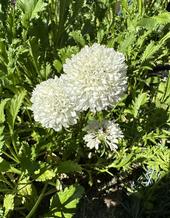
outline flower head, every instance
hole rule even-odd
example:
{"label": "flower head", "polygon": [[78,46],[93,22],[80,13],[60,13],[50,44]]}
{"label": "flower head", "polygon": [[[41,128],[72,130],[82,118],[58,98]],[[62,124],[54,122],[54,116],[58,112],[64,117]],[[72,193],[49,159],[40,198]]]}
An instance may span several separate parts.
{"label": "flower head", "polygon": [[48,79],[48,80],[41,83],[36,86],[32,94],[31,100],[32,104],[32,109],[34,116],[35,121],[37,121],[41,123],[43,127],[49,128],[53,128],[55,131],[59,131],[64,127],[66,128],[76,123],[77,121],[77,114],[74,109],[75,107],[74,103],[71,101],[65,90],[65,86],[62,81],[58,78],[57,77],[54,79]]}
{"label": "flower head", "polygon": [[65,74],[62,75],[62,79],[67,83],[68,91],[73,97],[77,99],[77,106],[76,110],[83,111],[89,109],[93,112],[100,111],[116,103],[121,98],[127,87],[127,79],[126,75],[127,67],[125,63],[125,59],[123,54],[115,51],[113,48],[108,48],[103,45],[94,44],[90,47],[86,46],[77,54],[70,59],[67,59],[63,67]]}
{"label": "flower head", "polygon": [[95,148],[96,150],[99,149],[99,145],[104,143],[105,145],[109,146],[109,147],[112,151],[117,149],[118,148],[117,144],[119,139],[123,137],[122,131],[120,130],[119,125],[113,122],[114,121],[103,120],[100,124],[98,121],[94,120],[89,122],[85,129],[87,132],[83,139],[87,143],[87,147],[88,147],[91,149]]}

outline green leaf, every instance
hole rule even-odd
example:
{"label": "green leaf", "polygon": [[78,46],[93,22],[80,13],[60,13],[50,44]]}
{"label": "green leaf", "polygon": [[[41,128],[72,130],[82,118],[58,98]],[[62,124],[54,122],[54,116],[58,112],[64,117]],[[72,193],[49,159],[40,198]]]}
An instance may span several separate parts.
{"label": "green leaf", "polygon": [[153,41],[151,41],[149,45],[148,45],[143,53],[142,58],[141,56],[141,61],[143,62],[147,60],[148,60],[153,57],[153,55],[161,49],[166,41],[170,38],[170,32],[168,32],[164,37],[157,42],[156,43]]}
{"label": "green leaf", "polygon": [[159,86],[158,86],[156,94],[154,98],[154,101],[157,107],[168,108],[166,107],[170,105],[170,77],[169,75],[166,81],[161,81],[159,82]]}
{"label": "green leaf", "polygon": [[118,169],[123,168],[125,170],[129,169],[129,168],[132,163],[134,155],[133,153],[127,153],[125,152],[127,151],[124,150],[120,151],[120,152],[117,158],[114,162],[109,165],[108,165],[107,169],[112,168],[116,168]]}
{"label": "green leaf", "polygon": [[127,32],[125,36],[124,40],[121,41],[119,50],[123,53],[127,54],[128,55],[133,51],[132,49],[132,45],[134,45],[134,43],[136,40],[136,35],[135,31],[130,31],[132,32]]}
{"label": "green leaf", "polygon": [[69,34],[69,35],[73,38],[76,43],[81,45],[82,47],[85,46],[85,42],[86,43],[81,33],[81,31],[74,31]]}
{"label": "green leaf", "polygon": [[1,157],[0,158],[0,172],[10,172],[14,173],[21,174],[21,171],[12,166],[10,163]]}
{"label": "green leaf", "polygon": [[4,124],[3,124],[5,120],[5,118],[4,109],[6,104],[9,100],[10,99],[5,99],[1,101],[0,106],[0,153],[2,149],[4,144]]}
{"label": "green leaf", "polygon": [[25,179],[20,180],[17,187],[18,191],[18,194],[22,196],[31,196],[33,191],[32,189],[32,185],[28,178],[23,178]]}
{"label": "green leaf", "polygon": [[69,58],[73,57],[71,56],[75,54],[79,51],[78,47],[74,46],[70,46],[63,48],[58,51],[58,54],[62,62],[62,64],[65,63],[65,62],[67,58]]}
{"label": "green leaf", "polygon": [[146,48],[141,58],[142,63],[143,62],[152,57],[154,53],[158,51],[160,47],[158,43],[157,45],[154,41],[151,41],[150,43]]}
{"label": "green leaf", "polygon": [[34,19],[34,18],[38,17],[38,13],[44,10],[47,4],[42,0],[21,0],[17,1],[17,3],[18,7],[22,10],[23,14],[21,20],[22,23],[24,27],[28,27],[30,20]]}
{"label": "green leaf", "polygon": [[34,186],[31,182],[28,177],[25,178],[19,181],[17,188],[18,192],[18,193],[22,198],[22,204],[24,204],[28,209],[32,208],[35,203],[35,202],[37,198],[37,194],[36,190]]}
{"label": "green leaf", "polygon": [[38,41],[36,37],[32,37],[28,42],[29,46],[29,49],[30,55],[32,59],[32,63],[36,71],[37,75],[38,75],[40,70],[40,66],[38,61],[39,57],[39,45]]}
{"label": "green leaf", "polygon": [[146,167],[147,165],[147,169],[151,170],[154,172],[153,175],[150,175],[152,179],[153,179],[156,181],[167,174],[169,171],[170,156],[170,152],[169,149],[163,146],[157,147],[159,146],[155,146],[153,147],[149,147],[144,150],[141,155],[145,156],[144,163]]}
{"label": "green leaf", "polygon": [[73,17],[75,18],[76,17],[83,6],[84,2],[84,0],[77,0],[79,1],[74,1],[73,4]]}
{"label": "green leaf", "polygon": [[141,17],[143,13],[144,15],[144,1],[143,0],[139,0],[137,1],[139,14]]}
{"label": "green leaf", "polygon": [[0,172],[5,172],[9,170],[10,169],[10,165],[9,162],[8,162],[1,157],[0,158]]}
{"label": "green leaf", "polygon": [[0,123],[3,123],[5,121],[5,117],[4,110],[6,103],[10,100],[8,99],[3,99],[0,104]]}
{"label": "green leaf", "polygon": [[56,216],[57,217],[61,217],[70,218],[74,215],[76,207],[76,206],[78,203],[84,192],[84,188],[81,186],[75,186],[71,185],[71,186],[65,188],[64,191],[61,191],[56,194],[51,198],[50,203],[50,215]]}
{"label": "green leaf", "polygon": [[163,99],[163,100],[166,104],[170,105],[170,72],[166,83],[165,88]]}
{"label": "green leaf", "polygon": [[59,74],[61,72],[62,68],[62,63],[58,60],[54,60],[53,65]]}
{"label": "green leaf", "polygon": [[[42,0],[33,0],[35,1],[31,1],[33,2],[32,6],[30,19],[37,18],[35,17],[39,14],[38,13],[44,10],[46,5],[48,5]],[[30,1],[25,1],[28,2]]]}
{"label": "green leaf", "polygon": [[4,139],[4,125],[2,124],[0,124],[0,155],[5,142]]}
{"label": "green leaf", "polygon": [[128,1],[126,0],[122,0],[121,2],[122,12],[124,15],[125,17],[126,13],[129,14],[130,14],[128,3]]}
{"label": "green leaf", "polygon": [[165,25],[169,23],[170,23],[170,12],[164,12],[156,16],[146,18],[142,18],[138,23],[138,26],[140,26],[144,27],[149,30],[154,29],[157,27],[159,26],[157,25]]}
{"label": "green leaf", "polygon": [[140,93],[132,102],[132,106],[130,108],[126,109],[125,108],[125,113],[129,113],[131,114],[136,118],[142,105],[143,105],[148,102],[148,97],[147,93]]}
{"label": "green leaf", "polygon": [[68,161],[64,161],[59,164],[58,167],[58,172],[61,173],[68,173],[77,172],[81,172],[82,170],[81,166],[77,163],[73,161],[69,160]]}
{"label": "green leaf", "polygon": [[159,24],[164,25],[170,23],[170,12],[162,12],[164,13],[160,13],[159,15],[153,17],[154,20]]}
{"label": "green leaf", "polygon": [[42,67],[41,65],[41,68],[40,73],[42,80],[47,80],[51,72],[51,65],[50,64],[46,64],[46,65]]}
{"label": "green leaf", "polygon": [[35,161],[35,153],[34,146],[30,146],[29,144],[25,143],[24,142],[21,146],[19,151],[20,165],[21,168],[24,173],[29,175],[29,176],[33,175],[35,170],[37,170],[39,167],[38,163],[39,162]]}
{"label": "green leaf", "polygon": [[26,95],[26,90],[22,89],[24,90],[22,90],[17,94],[14,96],[10,102],[10,107],[9,105],[7,120],[11,134],[13,133],[13,132],[15,121],[21,106],[23,102],[24,98]]}
{"label": "green leaf", "polygon": [[49,169],[45,170],[42,174],[41,171],[42,170],[39,170],[35,171],[35,175],[39,175],[36,179],[36,181],[43,182],[50,180],[56,176],[56,172],[55,174],[54,170],[50,170]]}
{"label": "green leaf", "polygon": [[5,209],[5,216],[7,216],[10,211],[14,209],[14,197],[16,197],[12,194],[6,194],[4,198],[4,201],[3,206]]}
{"label": "green leaf", "polygon": [[133,113],[134,117],[137,117],[140,107],[145,104],[148,100],[148,96],[147,93],[140,93],[135,99],[133,102],[133,107],[132,105]]}

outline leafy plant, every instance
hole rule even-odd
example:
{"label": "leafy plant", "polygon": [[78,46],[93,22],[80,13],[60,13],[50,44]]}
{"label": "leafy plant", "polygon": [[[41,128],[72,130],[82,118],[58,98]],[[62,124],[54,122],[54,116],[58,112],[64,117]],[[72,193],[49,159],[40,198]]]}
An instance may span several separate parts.
{"label": "leafy plant", "polygon": [[[60,217],[72,217],[80,198],[92,188],[99,189],[98,184],[100,180],[103,186],[107,186],[107,179],[117,178],[117,188],[124,188],[127,194],[139,191],[151,185],[155,188],[157,183],[169,172],[170,112],[170,78],[169,73],[170,13],[166,9],[168,2],[164,0],[153,1],[99,0],[95,1],[89,0],[23,0],[9,1],[1,0],[0,5],[0,90],[1,94],[0,105],[0,217]],[[63,72],[63,65],[67,59],[78,53],[86,44],[91,45],[96,42],[102,44],[121,52],[125,55],[128,68],[127,74],[128,80],[128,89],[124,97],[117,104],[106,111],[95,114],[88,112],[82,113],[78,124],[68,129],[57,133],[50,129],[44,129],[40,124],[35,122],[32,114],[30,98],[33,90],[37,84],[55,76],[60,77]],[[96,119],[100,121],[104,119],[112,120],[114,118],[119,124],[125,137],[120,141],[116,153],[109,150],[101,151],[89,150],[83,139],[85,133],[84,128],[89,120]],[[106,177],[104,182],[99,176]]]}

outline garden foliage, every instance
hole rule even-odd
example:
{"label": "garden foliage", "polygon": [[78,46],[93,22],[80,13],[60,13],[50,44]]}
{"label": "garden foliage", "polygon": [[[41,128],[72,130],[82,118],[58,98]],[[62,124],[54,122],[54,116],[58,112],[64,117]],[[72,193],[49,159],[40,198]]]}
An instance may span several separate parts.
{"label": "garden foliage", "polygon": [[[88,186],[93,186],[96,182],[98,175],[114,177],[125,182],[119,184],[129,193],[136,192],[143,188],[156,183],[169,173],[170,155],[169,145],[170,141],[170,78],[168,70],[170,47],[170,12],[166,11],[167,0],[134,0],[130,1],[124,0],[29,0],[0,0],[0,7],[0,143],[0,217],[64,217],[68,218],[73,216],[77,205]],[[60,77],[63,72],[63,65],[67,59],[78,53],[85,45],[91,45],[95,43],[103,44],[124,54],[127,66],[128,87],[122,99],[115,105],[107,110],[97,113],[85,111],[75,125],[57,132],[51,129],[45,129],[38,123],[34,121],[30,100],[34,87],[43,81],[56,76]],[[83,139],[88,121],[93,119],[102,120],[116,120],[125,138],[120,140],[116,152],[104,147],[97,149],[90,150]],[[137,171],[138,175],[127,179]]]}

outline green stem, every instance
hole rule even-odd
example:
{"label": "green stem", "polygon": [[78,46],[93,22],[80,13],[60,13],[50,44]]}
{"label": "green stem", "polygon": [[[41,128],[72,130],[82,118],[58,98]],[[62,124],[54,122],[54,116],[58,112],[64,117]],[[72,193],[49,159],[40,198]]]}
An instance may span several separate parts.
{"label": "green stem", "polygon": [[11,189],[7,189],[3,188],[5,189],[0,189],[0,192],[6,193],[10,193],[11,191]]}
{"label": "green stem", "polygon": [[35,204],[29,213],[26,217],[27,218],[31,218],[34,214],[41,201],[43,198],[48,185],[48,183],[46,183],[43,188],[41,193],[38,198]]}
{"label": "green stem", "polygon": [[14,149],[15,152],[18,158],[18,155],[19,157],[17,147],[15,141],[15,140],[12,135],[12,142]]}
{"label": "green stem", "polygon": [[58,191],[55,189],[57,188],[53,189],[44,194],[44,196],[47,196],[52,194]]}
{"label": "green stem", "polygon": [[6,183],[9,187],[13,189],[14,188],[11,183],[7,180],[3,174],[1,174],[1,178],[2,176],[1,181],[5,183]]}
{"label": "green stem", "polygon": [[10,155],[4,151],[2,151],[3,154],[7,156],[7,157],[11,159],[17,163],[18,163],[18,160],[17,160]]}
{"label": "green stem", "polygon": [[21,171],[13,167],[11,167],[9,171],[10,172],[15,173],[21,175],[23,173]]}
{"label": "green stem", "polygon": [[6,146],[9,150],[11,154],[14,158],[17,163],[21,163],[20,162],[18,159],[18,158],[13,150],[10,146],[11,145],[6,144]]}

